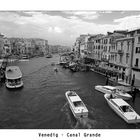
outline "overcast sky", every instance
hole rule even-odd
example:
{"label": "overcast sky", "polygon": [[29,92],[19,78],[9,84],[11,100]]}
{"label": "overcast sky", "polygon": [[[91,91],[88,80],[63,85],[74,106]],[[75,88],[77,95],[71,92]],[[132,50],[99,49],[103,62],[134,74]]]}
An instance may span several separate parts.
{"label": "overcast sky", "polygon": [[55,44],[66,45],[70,46],[74,44],[76,37],[77,37],[81,34],[86,34],[88,33],[93,34],[102,33],[106,35],[107,31],[131,29],[134,28],[140,28],[140,11],[14,11],[2,12],[1,10],[0,15],[0,33],[1,33],[8,37],[22,37],[29,38],[31,37],[47,39],[50,45],[51,44]]}

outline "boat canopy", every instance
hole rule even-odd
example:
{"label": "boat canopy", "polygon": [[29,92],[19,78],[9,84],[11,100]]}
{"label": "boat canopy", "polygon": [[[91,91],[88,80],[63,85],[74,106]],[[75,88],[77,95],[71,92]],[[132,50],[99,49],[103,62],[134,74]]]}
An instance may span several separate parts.
{"label": "boat canopy", "polygon": [[72,100],[70,101],[74,102],[81,101],[81,100],[79,96],[73,96],[69,98]]}
{"label": "boat canopy", "polygon": [[22,77],[22,74],[19,68],[20,67],[14,66],[10,66],[6,68],[6,74],[5,72],[6,78],[7,79],[17,79]]}
{"label": "boat canopy", "polygon": [[114,98],[116,99],[111,99],[113,103],[114,102],[117,106],[121,107],[119,106],[128,106],[130,105],[123,100],[124,99],[118,98],[119,99]]}
{"label": "boat canopy", "polygon": [[109,86],[103,86],[104,88],[112,90],[117,89],[115,87]]}

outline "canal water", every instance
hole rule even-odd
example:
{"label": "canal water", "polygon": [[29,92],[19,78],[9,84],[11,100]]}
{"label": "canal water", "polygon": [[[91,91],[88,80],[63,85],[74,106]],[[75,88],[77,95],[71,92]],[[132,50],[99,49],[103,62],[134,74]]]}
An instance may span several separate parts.
{"label": "canal water", "polygon": [[[106,102],[102,93],[99,92],[94,89],[94,85],[105,85],[105,80],[104,76],[97,74],[93,72],[80,72],[72,73],[69,69],[65,69],[58,65],[57,64],[58,72],[55,72],[52,63],[59,63],[59,57],[60,56],[56,55],[51,58],[47,58],[43,57],[33,58],[28,61],[19,61],[10,64],[19,66],[23,74],[24,87],[22,89],[8,90],[3,83],[0,87],[0,128],[3,129],[21,129],[19,128],[26,129],[70,129],[74,128],[77,129],[85,129],[89,128],[98,129],[131,129],[140,128],[140,124],[128,124],[123,120],[119,116],[113,112]],[[65,92],[68,90],[75,90],[80,97],[86,105],[89,111],[89,118],[81,120],[76,120],[70,110],[67,102],[65,96]],[[136,111],[136,112],[140,114],[140,97],[137,97],[134,106],[129,100],[129,102],[133,107]]]}

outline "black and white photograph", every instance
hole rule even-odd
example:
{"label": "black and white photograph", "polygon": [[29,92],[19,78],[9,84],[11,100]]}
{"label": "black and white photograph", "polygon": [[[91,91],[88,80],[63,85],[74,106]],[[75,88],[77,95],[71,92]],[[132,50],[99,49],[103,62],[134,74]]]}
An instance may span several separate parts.
{"label": "black and white photograph", "polygon": [[140,121],[140,11],[99,11],[73,10],[49,11],[45,10],[37,11],[33,10],[21,11],[10,11],[0,11],[0,129],[140,129]]}

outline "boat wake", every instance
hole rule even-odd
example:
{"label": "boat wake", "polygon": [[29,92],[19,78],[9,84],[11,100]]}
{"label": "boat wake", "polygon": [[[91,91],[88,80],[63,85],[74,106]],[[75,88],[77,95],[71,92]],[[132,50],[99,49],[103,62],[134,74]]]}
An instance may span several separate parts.
{"label": "boat wake", "polygon": [[72,113],[69,107],[69,105],[67,101],[65,104],[61,109],[61,111],[65,113],[66,117],[66,120],[67,122],[70,126],[70,128],[75,129],[89,129],[96,128],[94,127],[98,124],[97,123],[96,121],[89,118],[82,118],[76,119]]}

